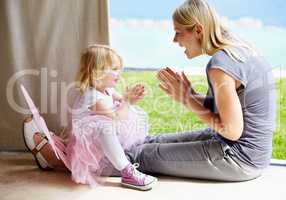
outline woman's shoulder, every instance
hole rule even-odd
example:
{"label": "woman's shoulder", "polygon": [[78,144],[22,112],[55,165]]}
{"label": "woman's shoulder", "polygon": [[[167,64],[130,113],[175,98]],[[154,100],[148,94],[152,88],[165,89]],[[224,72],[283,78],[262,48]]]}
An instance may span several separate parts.
{"label": "woman's shoulder", "polygon": [[237,80],[246,85],[248,76],[247,77],[248,70],[249,72],[249,67],[245,67],[249,64],[247,63],[243,63],[232,58],[227,52],[223,50],[219,50],[213,55],[208,64],[206,68],[207,75],[210,69],[218,69],[222,71],[236,80]]}
{"label": "woman's shoulder", "polygon": [[231,59],[224,50],[218,50],[210,59],[206,67],[206,69],[207,71],[212,68],[227,68],[234,65],[233,61]]}
{"label": "woman's shoulder", "polygon": [[211,58],[209,62],[209,64],[210,66],[220,64],[229,63],[230,61],[230,63],[234,62],[234,61],[228,53],[224,50],[218,50]]}
{"label": "woman's shoulder", "polygon": [[218,50],[211,58],[207,65],[207,69],[214,67],[219,67],[236,70],[238,69],[245,70],[249,70],[249,69],[252,65],[253,61],[257,60],[258,56],[255,55],[248,50],[243,48],[236,48],[231,52],[229,52],[225,50]]}
{"label": "woman's shoulder", "polygon": [[234,47],[231,52],[223,49],[218,50],[212,57],[211,56],[210,63],[224,62],[236,65],[246,65],[254,60],[259,60],[264,57],[260,54],[260,53],[255,50],[245,48],[241,47]]}

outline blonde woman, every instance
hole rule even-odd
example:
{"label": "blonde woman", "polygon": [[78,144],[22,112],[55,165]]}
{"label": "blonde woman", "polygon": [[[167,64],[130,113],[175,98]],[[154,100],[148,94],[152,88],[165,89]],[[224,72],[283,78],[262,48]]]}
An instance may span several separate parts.
{"label": "blonde woman", "polygon": [[173,14],[173,21],[175,34],[174,42],[184,49],[188,60],[204,54],[212,56],[206,67],[206,72],[209,88],[206,96],[197,93],[184,73],[177,73],[168,68],[160,70],[158,74],[159,85],[162,90],[174,100],[182,104],[190,111],[197,115],[209,128],[202,130],[171,135],[162,135],[155,137],[150,137],[146,144],[132,150],[129,154],[133,161],[140,163],[140,169],[146,172],[152,172],[177,176],[226,181],[243,181],[253,179],[259,176],[261,172],[270,162],[272,147],[272,136],[275,126],[275,98],[274,83],[269,65],[249,44],[237,38],[225,28],[210,5],[205,0],[188,0],[175,10]]}
{"label": "blonde woman", "polygon": [[157,75],[161,89],[174,100],[184,105],[186,109],[198,116],[209,128],[196,131],[174,134],[162,134],[158,136],[148,136],[142,145],[134,147],[125,152],[131,161],[141,164],[139,169],[145,172],[163,174],[175,176],[224,181],[244,181],[253,179],[260,176],[261,172],[270,162],[272,147],[272,136],[275,126],[275,96],[274,83],[270,67],[267,63],[250,45],[236,37],[224,27],[215,12],[205,0],[187,0],[173,12],[173,21],[175,34],[174,42],[185,49],[188,60],[206,53],[212,57],[206,67],[206,74],[209,88],[206,96],[197,93],[184,73],[177,73],[168,68],[161,69]]}

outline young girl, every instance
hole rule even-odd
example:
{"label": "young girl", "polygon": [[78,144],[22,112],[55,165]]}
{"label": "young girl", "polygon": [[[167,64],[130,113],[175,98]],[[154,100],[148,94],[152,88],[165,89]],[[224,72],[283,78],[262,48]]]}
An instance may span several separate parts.
{"label": "young girl", "polygon": [[[71,172],[72,178],[75,182],[95,186],[102,181],[102,177],[110,175],[114,172],[114,168],[120,172],[122,185],[128,187],[143,190],[147,190],[151,189],[157,180],[156,178],[142,173],[137,170],[138,164],[131,164],[125,155],[124,150],[130,149],[133,145],[137,145],[143,142],[146,136],[148,130],[146,120],[146,113],[137,107],[133,106],[136,102],[142,98],[144,94],[144,86],[138,84],[131,89],[127,89],[122,96],[113,89],[118,83],[123,64],[121,58],[114,50],[107,46],[101,45],[92,45],[85,49],[81,55],[80,68],[77,77],[77,88],[80,93],[74,105],[72,113],[72,127],[66,147],[60,149],[64,152],[59,154],[66,166]],[[26,131],[29,132],[27,128],[30,124],[26,123]],[[56,145],[61,143],[55,141]]]}
{"label": "young girl", "polygon": [[132,187],[143,190],[151,189],[156,180],[156,178],[144,174],[136,170],[136,165],[132,165],[126,157],[124,153],[124,149],[129,149],[132,145],[141,144],[146,136],[147,129],[144,125],[145,118],[144,113],[137,108],[131,107],[143,96],[144,88],[142,85],[137,85],[131,89],[127,89],[123,96],[119,95],[114,89],[119,80],[122,67],[122,59],[114,50],[107,46],[99,45],[91,45],[82,54],[81,58],[80,69],[78,73],[77,82],[81,95],[76,105],[72,123],[73,128],[67,148],[73,180],[80,183],[87,183],[93,185],[97,183],[101,175],[107,175],[112,173],[113,166],[120,172],[122,177],[121,181],[124,186]]}

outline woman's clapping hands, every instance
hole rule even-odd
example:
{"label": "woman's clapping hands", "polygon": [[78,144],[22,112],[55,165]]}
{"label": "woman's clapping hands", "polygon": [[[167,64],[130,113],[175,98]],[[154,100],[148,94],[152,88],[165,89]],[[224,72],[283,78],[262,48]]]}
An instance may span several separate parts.
{"label": "woman's clapping hands", "polygon": [[179,73],[175,72],[171,69],[168,67],[162,69],[158,72],[157,77],[159,81],[159,87],[168,95],[174,100],[183,104],[186,104],[190,96],[192,89],[190,81],[189,81],[184,73],[185,72]]}

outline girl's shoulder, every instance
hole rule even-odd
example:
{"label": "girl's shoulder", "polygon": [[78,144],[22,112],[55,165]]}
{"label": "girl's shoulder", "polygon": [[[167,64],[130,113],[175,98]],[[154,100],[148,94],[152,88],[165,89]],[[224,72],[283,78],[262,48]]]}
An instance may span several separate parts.
{"label": "girl's shoulder", "polygon": [[96,96],[99,97],[103,97],[107,96],[103,93],[99,91],[94,88],[89,88],[84,94],[85,98],[88,97],[92,96],[92,97]]}
{"label": "girl's shoulder", "polygon": [[110,96],[99,91],[94,88],[89,88],[83,95],[83,99],[84,103],[88,105],[95,104],[97,101],[102,100],[107,101],[110,97]]}
{"label": "girl's shoulder", "polygon": [[87,101],[92,100],[90,99],[95,100],[93,99],[100,100],[102,99],[107,100],[112,99],[114,94],[117,94],[116,90],[113,88],[108,88],[106,89],[106,93],[104,93],[95,89],[96,88],[90,88],[83,94],[83,98]]}
{"label": "girl's shoulder", "polygon": [[106,90],[109,96],[111,96],[115,93],[117,93],[115,89],[113,88],[107,88]]}

